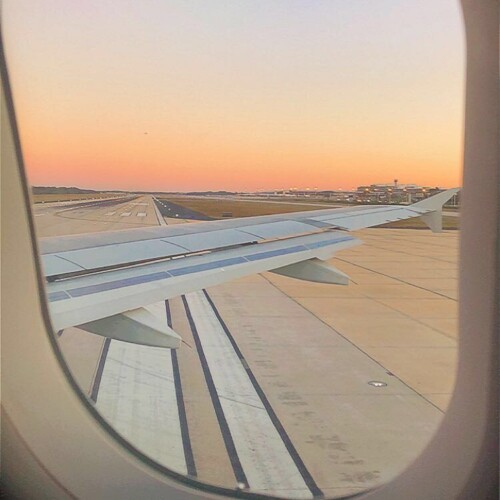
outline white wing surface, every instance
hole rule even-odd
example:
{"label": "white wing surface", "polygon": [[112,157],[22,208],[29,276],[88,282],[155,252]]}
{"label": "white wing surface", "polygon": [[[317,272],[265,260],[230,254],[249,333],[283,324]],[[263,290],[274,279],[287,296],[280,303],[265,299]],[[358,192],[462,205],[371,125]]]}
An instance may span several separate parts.
{"label": "white wing surface", "polygon": [[[348,276],[322,262],[330,258],[338,251],[361,242],[347,232],[386,223],[420,216],[433,231],[441,230],[441,206],[459,190],[451,189],[411,206],[365,206],[343,209],[333,209],[158,227],[41,239],[42,263],[47,281],[47,293],[53,325],[56,330],[76,326],[103,335],[131,342],[168,347],[177,347],[181,339],[165,325],[159,325],[147,311],[148,304],[255,273],[270,271],[301,279],[336,284],[348,284]],[[112,324],[121,324],[120,328],[113,328]],[[128,324],[135,328],[122,328]]]}

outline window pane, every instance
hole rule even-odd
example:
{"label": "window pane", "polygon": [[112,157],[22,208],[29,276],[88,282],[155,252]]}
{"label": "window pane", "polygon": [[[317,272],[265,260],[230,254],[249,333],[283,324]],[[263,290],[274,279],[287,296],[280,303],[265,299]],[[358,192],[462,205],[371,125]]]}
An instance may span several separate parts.
{"label": "window pane", "polygon": [[[212,485],[296,498],[347,495],[389,481],[415,459],[435,432],[453,392],[457,347],[457,274],[460,195],[452,196],[443,213],[444,233],[427,230],[438,220],[422,206],[406,208],[460,183],[463,76],[463,33],[456,1],[257,1],[39,2],[5,1],[5,43],[25,161],[33,192],[33,209],[47,282],[47,298],[61,352],[82,392],[107,422],[138,451],[167,469]],[[246,217],[278,214],[283,217],[248,221]]]}

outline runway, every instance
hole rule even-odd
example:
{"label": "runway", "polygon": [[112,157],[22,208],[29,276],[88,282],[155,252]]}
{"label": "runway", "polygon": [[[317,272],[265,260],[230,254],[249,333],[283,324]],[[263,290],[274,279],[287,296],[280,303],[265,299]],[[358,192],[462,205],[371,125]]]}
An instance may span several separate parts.
{"label": "runway", "polygon": [[[182,336],[184,343],[177,352],[108,341],[71,327],[58,338],[75,378],[97,408],[118,432],[149,457],[174,470],[212,484],[298,498],[353,494],[394,477],[421,451],[438,426],[452,391],[456,353],[456,307],[457,231],[436,235],[426,231],[369,229],[357,234],[366,244],[338,254],[334,264],[353,278],[348,288],[300,282],[268,272],[153,305],[149,309]],[[151,197],[143,196],[102,206],[74,207],[66,212],[59,207],[36,207],[38,233],[64,234],[170,223],[191,215],[168,206],[174,217],[163,217]]]}
{"label": "runway", "polygon": [[203,221],[212,220],[212,218],[198,212],[189,209],[180,205],[160,199],[155,198],[156,205],[158,209],[162,216],[168,220],[172,220],[179,219],[184,222],[199,221]]}
{"label": "runway", "polygon": [[122,229],[127,229],[149,225],[158,225],[158,220],[154,211],[151,197],[124,196],[107,200],[100,200],[39,204],[34,205],[34,218],[39,237],[55,236]]}

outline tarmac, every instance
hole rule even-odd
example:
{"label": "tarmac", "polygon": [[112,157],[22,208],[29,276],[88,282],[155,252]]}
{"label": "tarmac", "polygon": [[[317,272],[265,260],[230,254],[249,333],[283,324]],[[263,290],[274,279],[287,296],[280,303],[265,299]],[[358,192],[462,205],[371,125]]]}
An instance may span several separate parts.
{"label": "tarmac", "polygon": [[[397,475],[420,453],[435,432],[452,395],[457,359],[457,292],[458,230],[435,234],[425,230],[373,228],[355,232],[364,244],[338,253],[331,263],[351,277],[349,286],[334,286],[304,282],[269,273],[256,275],[151,306],[150,310],[169,323],[185,341],[179,350],[157,349],[106,340],[73,327],[57,337],[71,371],[89,400],[122,435],[146,455],[166,467],[207,483],[296,498],[349,495],[380,484]],[[173,205],[174,217],[162,217],[169,207],[159,207],[149,195],[95,205],[34,207],[35,220],[40,237],[184,222],[181,212]]]}

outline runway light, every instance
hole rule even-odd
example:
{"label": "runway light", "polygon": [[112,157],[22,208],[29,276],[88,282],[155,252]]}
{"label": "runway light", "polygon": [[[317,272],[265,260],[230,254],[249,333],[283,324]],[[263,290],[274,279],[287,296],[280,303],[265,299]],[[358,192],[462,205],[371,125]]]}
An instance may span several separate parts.
{"label": "runway light", "polygon": [[368,384],[369,385],[376,387],[383,387],[387,386],[387,383],[380,381],[369,381]]}

